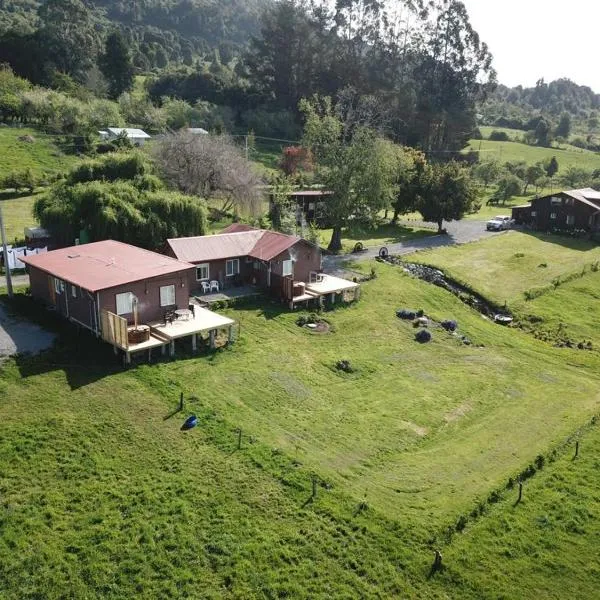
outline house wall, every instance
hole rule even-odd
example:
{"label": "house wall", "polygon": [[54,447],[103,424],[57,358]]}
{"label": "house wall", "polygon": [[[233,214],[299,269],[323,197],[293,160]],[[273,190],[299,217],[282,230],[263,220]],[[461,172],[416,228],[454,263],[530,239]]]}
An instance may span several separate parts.
{"label": "house wall", "polygon": [[283,261],[294,258],[295,260],[293,267],[293,277],[294,281],[310,282],[310,272],[319,272],[321,269],[321,249],[303,240],[299,240],[296,244],[273,259],[271,262],[272,273],[281,276],[283,275]]}
{"label": "house wall", "polygon": [[[245,255],[237,257],[230,257],[233,259],[238,258],[240,270],[239,276],[226,276],[226,262],[230,259],[225,259],[210,261],[201,261],[193,264],[197,265],[202,264],[209,264],[209,276],[208,281],[218,281],[221,289],[226,289],[238,284],[249,284],[253,282],[254,274],[253,260],[247,262]],[[201,289],[201,282],[196,279],[196,268],[191,272],[191,279],[190,284],[193,289]],[[171,251],[169,255],[174,255]]]}
{"label": "house wall", "polygon": [[[55,293],[53,276],[32,266],[29,268],[30,286],[32,296],[47,305],[55,308],[57,312],[63,316],[95,330],[97,317],[96,302],[98,297],[100,308],[116,313],[116,294],[130,292],[138,298],[138,322],[143,323],[162,320],[167,310],[189,308],[190,282],[194,270],[189,269],[172,274],[131,283],[100,291],[97,295],[79,287],[76,288],[77,298],[72,295],[72,284],[64,281],[64,292]],[[160,307],[160,287],[174,284],[176,305],[169,307]],[[131,324],[135,321],[132,313],[123,316]]]}
{"label": "house wall", "polygon": [[[191,270],[186,270],[177,273],[135,282],[111,288],[98,292],[100,309],[105,309],[116,314],[116,294],[131,292],[138,298],[138,323],[145,323],[162,320],[168,310],[188,308],[189,304]],[[160,307],[160,287],[174,284],[176,304],[171,307]],[[133,324],[135,316],[131,313],[119,315],[127,319],[129,324]]]}
{"label": "house wall", "polygon": [[[531,226],[538,230],[545,231],[556,229],[562,230],[567,229],[582,229],[589,230],[591,226],[590,217],[598,210],[563,193],[558,193],[550,196],[534,199],[531,206],[530,221]],[[575,216],[575,223],[567,225],[567,216]],[[559,199],[561,202],[553,202],[553,198]],[[555,214],[555,218],[551,218],[551,214]]]}
{"label": "house wall", "polygon": [[[29,267],[30,287],[32,296],[41,301],[48,306],[53,307],[58,313],[91,329],[95,329],[95,298],[85,290],[59,279],[59,291],[57,294],[54,282],[55,278],[46,272],[33,267]],[[75,296],[73,296],[73,288],[75,288]]]}

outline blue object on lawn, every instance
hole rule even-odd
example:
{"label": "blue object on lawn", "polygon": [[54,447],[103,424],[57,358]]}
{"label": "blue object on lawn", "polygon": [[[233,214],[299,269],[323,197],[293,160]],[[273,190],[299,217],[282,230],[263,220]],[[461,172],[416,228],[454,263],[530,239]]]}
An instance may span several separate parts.
{"label": "blue object on lawn", "polygon": [[183,431],[189,430],[193,428],[197,425],[198,421],[197,417],[194,415],[192,415],[184,422],[181,428],[182,432]]}

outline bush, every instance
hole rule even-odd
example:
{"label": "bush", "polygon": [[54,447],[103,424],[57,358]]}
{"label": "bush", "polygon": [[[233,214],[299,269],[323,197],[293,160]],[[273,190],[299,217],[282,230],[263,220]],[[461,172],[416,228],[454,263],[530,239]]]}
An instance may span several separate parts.
{"label": "bush", "polygon": [[510,141],[510,139],[506,132],[495,130],[490,133],[489,140],[492,141],[505,142]]}
{"label": "bush", "polygon": [[415,340],[420,343],[427,343],[431,341],[432,337],[431,333],[426,329],[420,329],[415,335]]}
{"label": "bush", "polygon": [[458,323],[454,320],[446,320],[441,322],[441,325],[446,331],[453,332],[458,328]]}
{"label": "bush", "polygon": [[405,309],[398,309],[400,310],[396,311],[396,316],[401,319],[406,320],[411,320],[411,321],[415,319],[417,315],[417,312],[413,310]]}

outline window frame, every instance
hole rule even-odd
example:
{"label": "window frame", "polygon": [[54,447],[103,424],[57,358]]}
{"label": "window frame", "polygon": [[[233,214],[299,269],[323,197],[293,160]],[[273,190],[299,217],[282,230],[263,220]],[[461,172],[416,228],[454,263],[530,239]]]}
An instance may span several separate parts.
{"label": "window frame", "polygon": [[536,210],[532,210],[531,213],[531,217],[537,217],[537,212]]}
{"label": "window frame", "polygon": [[[292,258],[287,260],[283,260],[282,263],[282,276],[286,277],[287,276],[293,276],[293,262]],[[286,266],[288,266],[289,264],[289,272],[286,272]]]}
{"label": "window frame", "polygon": [[[235,258],[231,259],[226,259],[226,277],[232,277],[240,273],[240,263],[239,258]],[[229,271],[230,264],[232,266],[231,273]]]}
{"label": "window frame", "polygon": [[[202,263],[196,265],[196,281],[209,281],[210,279],[210,263]],[[205,268],[206,270],[206,277],[198,277],[198,271]]]}
{"label": "window frame", "polygon": [[73,299],[77,299],[79,295],[78,292],[77,286],[76,286],[73,284],[71,284],[71,296]]}
{"label": "window frame", "polygon": [[[130,291],[126,292],[115,294],[115,304],[116,314],[119,316],[133,314],[133,293]],[[119,298],[124,296],[128,296],[129,310],[125,311],[119,311]]]}
{"label": "window frame", "polygon": [[[168,284],[170,285],[159,286],[159,302],[161,308],[166,308],[174,306],[177,304],[176,297],[175,284]],[[172,302],[167,303],[163,303],[163,290],[172,290]],[[169,301],[169,298],[165,299]]]}
{"label": "window frame", "polygon": [[550,219],[552,220],[556,220],[557,216],[557,213],[555,212],[551,212],[550,215]]}
{"label": "window frame", "polygon": [[575,215],[567,215],[566,218],[566,225],[575,225]]}

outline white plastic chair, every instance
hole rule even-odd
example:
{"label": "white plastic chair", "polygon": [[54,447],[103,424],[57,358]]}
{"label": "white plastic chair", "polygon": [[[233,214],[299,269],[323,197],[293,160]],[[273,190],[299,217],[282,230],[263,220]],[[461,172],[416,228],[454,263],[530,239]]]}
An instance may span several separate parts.
{"label": "white plastic chair", "polygon": [[203,281],[201,282],[203,293],[207,293],[210,292],[211,288],[209,283],[207,281]]}
{"label": "white plastic chair", "polygon": [[219,292],[219,282],[215,280],[211,280],[210,283],[210,290],[211,292],[214,290],[218,292]]}

